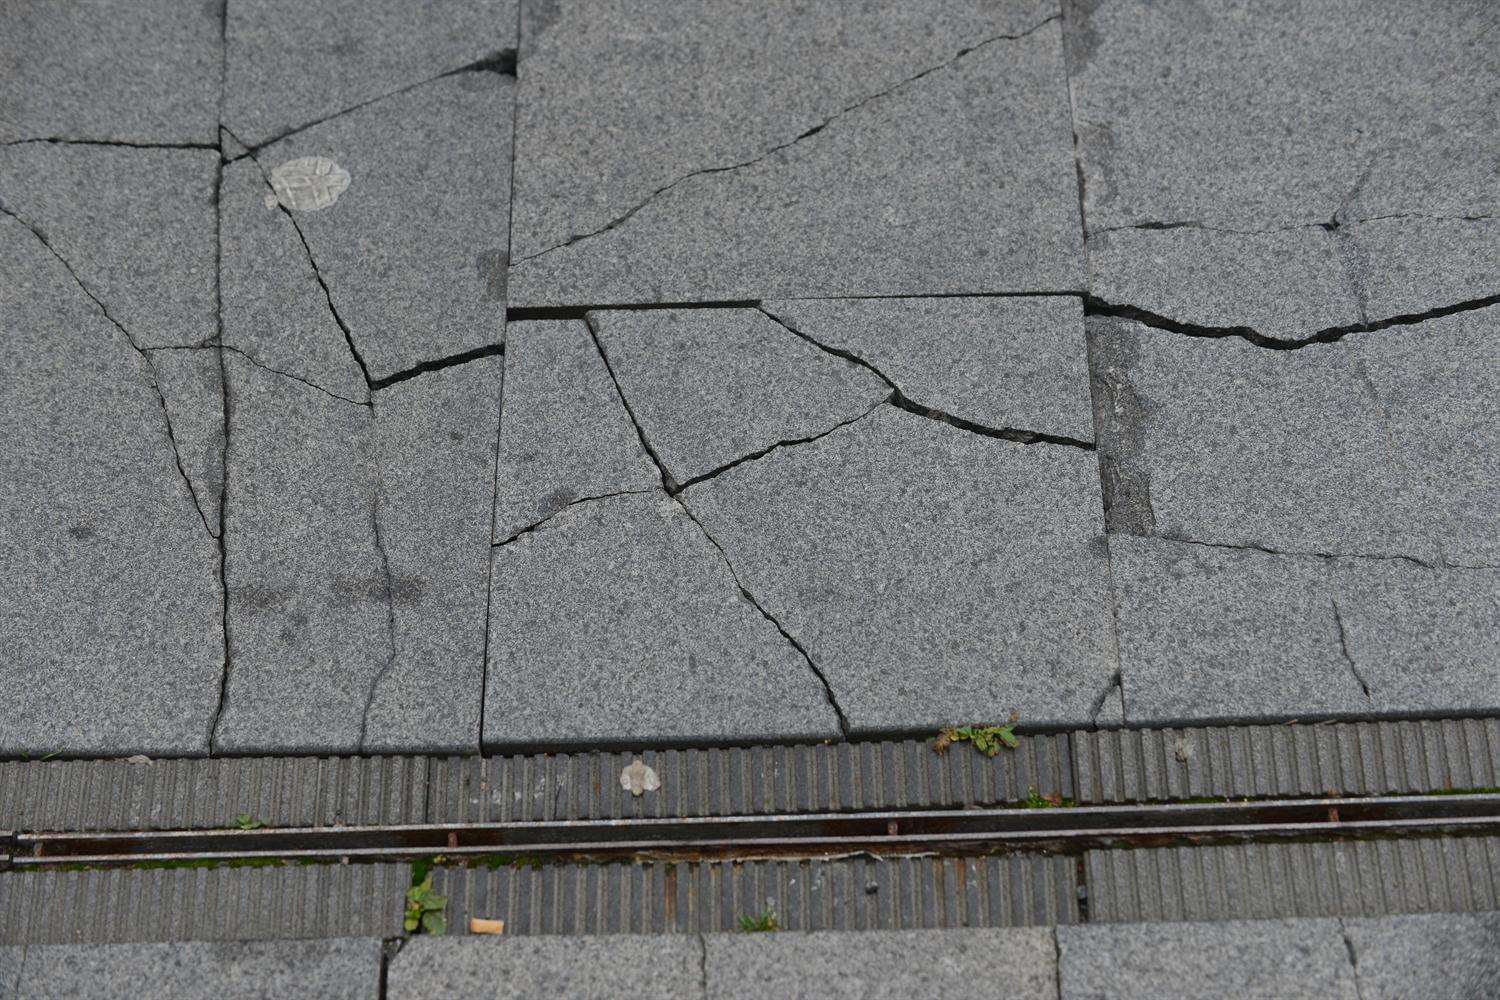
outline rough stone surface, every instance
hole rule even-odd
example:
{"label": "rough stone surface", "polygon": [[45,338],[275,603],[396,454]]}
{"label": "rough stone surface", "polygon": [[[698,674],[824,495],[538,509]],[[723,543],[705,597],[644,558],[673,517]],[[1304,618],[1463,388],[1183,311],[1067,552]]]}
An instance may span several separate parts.
{"label": "rough stone surface", "polygon": [[0,593],[0,632],[8,653],[0,666],[8,701],[0,717],[0,753],[127,754],[137,752],[200,753],[205,750],[223,662],[217,547],[196,507],[187,481],[177,467],[163,406],[148,364],[33,231],[6,216],[0,219],[0,371],[0,562],[7,567]]}
{"label": "rough stone surface", "polygon": [[613,497],[576,504],[537,529],[495,548],[491,577],[490,657],[484,720],[486,747],[619,743],[818,739],[838,736],[837,718],[816,675],[793,645],[743,596],[720,552],[676,502],[659,493]]}
{"label": "rough stone surface", "polygon": [[[1344,226],[1399,216],[1387,233],[1413,233],[1425,243],[1423,216],[1449,221],[1498,214],[1500,195],[1491,167],[1500,140],[1489,123],[1500,103],[1495,49],[1484,40],[1500,23],[1500,10],[1481,2],[1401,7],[1375,20],[1358,0],[1323,3],[1217,4],[1185,17],[1170,5],[1076,2],[1067,5],[1067,50],[1093,276],[1090,287],[1104,298],[1145,307],[1149,298],[1163,303],[1157,311],[1191,323],[1211,314],[1232,317],[1224,325],[1268,324],[1267,335],[1308,334],[1330,316],[1356,312],[1363,296],[1372,321],[1476,297],[1459,288],[1458,298],[1434,304],[1437,289],[1402,283],[1388,273],[1437,268],[1423,247],[1392,236],[1361,241],[1375,283],[1364,293],[1337,288],[1326,226],[1341,240]],[[1132,263],[1117,235],[1096,241],[1099,231],[1140,225],[1180,226],[1130,237],[1152,247],[1152,257]],[[1493,273],[1494,251],[1476,241],[1476,253]],[[1445,291],[1467,283],[1457,277],[1437,283]],[[1207,235],[1191,227],[1241,231]]]}
{"label": "rough stone surface", "polygon": [[188,942],[136,944],[32,946],[24,949],[24,960],[15,995],[19,1000],[68,997],[83,1000],[111,1000],[123,996],[155,996],[186,1000],[263,1000],[292,996],[315,996],[332,1000],[370,1000],[379,994],[382,943],[377,937],[267,942]]}
{"label": "rough stone surface", "polygon": [[1459,998],[1482,998],[1500,995],[1500,914],[1411,914],[1379,919],[1344,919],[1343,928],[1355,959],[1361,1000],[1412,1000],[1437,994]]}
{"label": "rough stone surface", "polygon": [[781,443],[811,438],[864,414],[888,397],[891,389],[870,371],[824,353],[755,309],[733,310],[661,310],[591,313],[589,319],[620,388],[653,451],[676,483],[683,484]]}
{"label": "rough stone surface", "polygon": [[227,53],[224,122],[243,142],[259,145],[287,133],[475,63],[494,59],[500,52],[516,49],[517,0],[459,0],[438,5],[414,4],[400,0],[328,0],[314,4],[288,0],[230,3],[226,29]]}
{"label": "rough stone surface", "polygon": [[802,646],[827,677],[853,731],[926,730],[957,722],[1002,720],[1015,710],[1031,724],[1084,724],[1116,669],[1107,592],[1107,561],[1094,455],[1082,449],[1051,445],[1022,445],[988,438],[884,406],[869,416],[812,443],[779,450],[684,491],[682,498],[726,552],[742,583]]}
{"label": "rough stone surface", "polygon": [[1061,1000],[1156,998],[1169,996],[1183,1000],[1217,1000],[1222,997],[1339,1000],[1360,1000],[1338,920],[1304,919],[1203,923],[1095,924],[1057,927]]}
{"label": "rough stone surface", "polygon": [[1434,564],[1481,566],[1500,565],[1500,537],[1492,530],[1500,515],[1500,430],[1490,401],[1500,395],[1496,332],[1499,306],[1286,351],[1265,350],[1238,338],[1196,338],[1117,320],[1094,325],[1133,394],[1137,454],[1124,457],[1138,490],[1147,492],[1157,535],[1170,538],[1332,555],[1406,556]]}
{"label": "rough stone surface", "polygon": [[22,947],[0,947],[0,1000],[16,1000],[23,966],[23,960],[26,949]]}
{"label": "rough stone surface", "polygon": [[376,682],[365,718],[365,752],[416,750],[475,751],[479,743],[479,715],[483,680],[491,523],[501,370],[500,359],[483,359],[397,384],[374,394],[376,452],[379,463],[381,540],[390,563],[394,657],[390,670]]}
{"label": "rough stone surface", "polygon": [[1038,2],[1004,3],[980,13],[968,4],[774,9],[722,1],[644,15],[623,5],[540,5],[525,12],[510,301],[521,305],[750,299],[785,296],[1075,290],[1082,283],[1078,214],[1057,8]]}
{"label": "rough stone surface", "polygon": [[394,657],[390,622],[395,588],[388,593],[387,565],[376,536],[378,467],[371,408],[333,398],[299,382],[265,371],[228,352],[226,366],[229,379],[228,486],[225,541],[230,661],[223,709],[214,738],[214,750],[233,753],[353,751],[359,748],[364,708],[372,686]]}
{"label": "rough stone surface", "polygon": [[994,429],[1024,429],[1091,442],[1093,434],[1081,304],[1076,297],[955,298],[862,300],[780,300],[764,303],[763,308],[788,326],[825,347],[857,357],[874,368],[915,403]]}
{"label": "rough stone surface", "polygon": [[685,935],[614,935],[595,937],[540,936],[534,937],[414,937],[390,962],[386,996],[391,1000],[421,1000],[462,997],[477,1000],[540,1000],[561,996],[575,1000],[610,1000],[627,996],[660,998],[664,1000],[701,1000],[703,993],[700,974],[702,945],[698,937]]}
{"label": "rough stone surface", "polygon": [[1500,294],[1500,218],[1454,220],[1401,216],[1351,225],[1340,230],[1340,242],[1365,315],[1372,319],[1406,315]]}
{"label": "rough stone surface", "polygon": [[1057,995],[1056,964],[1053,937],[1049,928],[922,931],[872,931],[857,933],[722,934],[705,937],[708,995],[717,998],[805,998],[809,1000],[904,1000],[911,997],[967,995],[980,983],[996,984],[1007,998],[1018,1000],[1054,1000]]}
{"label": "rough stone surface", "polygon": [[176,0],[137,0],[125,10],[105,0],[85,0],[72,3],[8,3],[0,17],[0,66],[5,67],[6,87],[0,97],[0,142],[50,138],[163,143],[215,143],[221,60],[222,7],[216,3],[184,5]]}
{"label": "rough stone surface", "polygon": [[507,332],[494,536],[499,543],[585,498],[660,489],[660,475],[643,449],[609,373],[586,326],[580,321],[543,321],[512,324]]}
{"label": "rough stone surface", "polygon": [[314,387],[355,402],[368,401],[368,384],[334,313],[290,214],[265,200],[274,197],[271,186],[254,161],[247,158],[224,167],[221,193],[222,237],[221,291],[224,345],[261,367],[308,382]]}
{"label": "rough stone surface", "polygon": [[500,343],[503,329],[513,78],[476,70],[441,78],[300,132],[254,153],[266,174],[283,162],[314,154],[330,158],[351,175],[348,188],[327,209],[292,212],[336,307],[374,381],[427,362]]}
{"label": "rough stone surface", "polygon": [[215,202],[218,155],[212,150],[154,149],[39,143],[0,147],[0,205],[46,233],[49,242],[141,347],[195,345],[212,339],[217,333],[215,290],[216,236]]}

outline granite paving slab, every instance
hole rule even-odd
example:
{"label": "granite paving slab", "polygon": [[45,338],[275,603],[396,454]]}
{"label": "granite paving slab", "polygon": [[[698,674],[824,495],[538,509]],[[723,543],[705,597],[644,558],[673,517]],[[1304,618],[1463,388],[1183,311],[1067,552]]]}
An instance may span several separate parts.
{"label": "granite paving slab", "polygon": [[285,134],[477,63],[499,64],[511,61],[503,55],[517,47],[518,0],[453,0],[439,5],[415,4],[399,0],[230,0],[224,34],[226,46],[224,124],[246,143],[262,145]]}
{"label": "granite paving slab", "polygon": [[229,585],[230,667],[214,747],[229,752],[469,750],[477,745],[499,376],[499,363],[485,359],[376,391],[369,407],[341,400],[226,353],[230,376],[229,503],[226,513],[226,575]]}
{"label": "granite paving slab", "polygon": [[1093,432],[1081,302],[1077,297],[976,297],[845,300],[774,300],[761,307],[778,321],[829,351],[857,358],[913,403],[989,429],[1029,430],[1089,442]]}
{"label": "granite paving slab", "polygon": [[413,938],[390,962],[386,995],[392,1000],[427,1000],[431,998],[464,998],[503,1000],[526,998],[566,997],[578,1000],[609,1000],[624,996],[647,996],[664,1000],[699,1000],[705,995],[701,976],[702,944],[696,937],[615,935],[595,937],[546,936],[513,938],[497,937]]}
{"label": "granite paving slab", "polygon": [[1500,681],[1492,667],[1500,657],[1500,572],[1492,570],[1435,569],[1400,560],[1345,559],[1279,555],[1250,549],[1216,547],[1118,534],[1110,537],[1111,570],[1116,596],[1126,718],[1131,724],[1174,724],[1190,719],[1316,718],[1377,713],[1457,714],[1500,709]]}
{"label": "granite paving slab", "polygon": [[819,350],[756,309],[684,310],[590,312],[588,321],[644,439],[674,485],[686,484],[773,448],[815,437],[862,416],[889,397],[890,386],[867,369]]}
{"label": "granite paving slab", "polygon": [[1494,566],[1500,563],[1500,538],[1493,529],[1500,516],[1500,424],[1489,401],[1500,396],[1496,336],[1500,307],[1490,307],[1286,351],[1267,350],[1236,337],[1199,338],[1106,317],[1090,321],[1097,373],[1112,380],[1114,395],[1127,385],[1132,405],[1101,410],[1108,461],[1119,463],[1125,483],[1111,502],[1144,504],[1141,514],[1161,537],[1285,552],[1406,559],[1437,566]]}
{"label": "granite paving slab", "polygon": [[9,950],[22,956],[13,996],[18,1000],[40,1000],[65,997],[80,1000],[111,1000],[123,996],[154,996],[188,1000],[260,1000],[292,996],[315,996],[332,1000],[372,1000],[380,994],[381,942],[377,937],[266,942],[193,942],[91,945],[40,945]]}
{"label": "granite paving slab", "polygon": [[[1500,105],[1495,48],[1484,39],[1500,22],[1500,11],[1482,1],[1392,8],[1388,18],[1372,18],[1357,0],[1324,3],[1218,4],[1184,15],[1171,5],[1085,0],[1068,3],[1064,24],[1094,294],[1111,302],[1139,306],[1181,322],[1210,326],[1249,326],[1272,338],[1299,340],[1332,326],[1389,319],[1494,294],[1499,258],[1491,222],[1500,198],[1492,166],[1500,140],[1488,124]],[[1441,274],[1434,249],[1468,263],[1434,287],[1403,276]]]}
{"label": "granite paving slab", "polygon": [[859,933],[723,934],[705,937],[706,995],[725,998],[783,997],[810,1000],[890,1000],[929,995],[964,995],[980,983],[994,983],[1006,997],[1018,1000],[1054,1000],[1058,996],[1055,948],[1051,930],[1035,929],[872,931]]}
{"label": "granite paving slab", "polygon": [[1015,712],[1032,724],[1085,724],[1109,693],[1116,666],[1107,591],[1107,565],[1095,456],[1086,449],[1048,444],[1026,445],[989,438],[891,407],[885,407],[812,443],[777,450],[683,491],[682,500],[726,554],[741,583],[800,645],[825,676],[854,733],[933,729],[950,724],[1003,719]]}
{"label": "granite paving slab", "polygon": [[493,71],[473,70],[445,76],[339,116],[256,151],[253,158],[273,181],[287,164],[312,156],[327,158],[348,175],[347,187],[324,208],[283,197],[285,212],[257,210],[271,217],[266,223],[291,222],[306,244],[306,252],[371,380],[378,382],[427,362],[496,345],[502,341],[514,78]]}
{"label": "granite paving slab", "polygon": [[179,463],[164,400],[148,361],[37,232],[8,215],[0,216],[0,322],[4,377],[0,381],[0,556],[7,569],[0,591],[0,628],[8,648],[0,666],[7,706],[0,716],[0,754],[127,754],[142,751],[204,753],[224,662],[218,547]]}
{"label": "granite paving slab", "polygon": [[222,3],[214,2],[185,5],[174,0],[135,0],[126,9],[105,0],[87,0],[65,4],[9,3],[0,14],[0,65],[6,68],[7,85],[0,97],[0,144],[29,139],[54,139],[157,144],[216,144],[221,63]]}
{"label": "granite paving slab", "polygon": [[834,738],[840,734],[840,721],[817,672],[803,654],[743,592],[722,553],[678,503],[658,491],[653,495],[621,495],[572,504],[542,525],[495,547],[491,576],[489,664],[485,698],[484,743],[487,748],[658,743],[738,742]]}
{"label": "granite paving slab", "polygon": [[1361,1000],[1415,1000],[1436,990],[1453,997],[1478,998],[1500,994],[1500,914],[1419,914],[1377,919],[1344,919],[1343,928],[1356,969]]}
{"label": "granite paving slab", "polygon": [[1058,11],[1052,3],[1018,0],[976,10],[972,5],[776,7],[717,2],[646,12],[625,4],[529,4],[523,18],[510,302],[515,306],[728,300],[790,296],[1078,290],[1082,282],[1079,225]]}
{"label": "granite paving slab", "polygon": [[1057,927],[1059,994],[1063,1000],[1153,998],[1169,996],[1183,1000],[1233,997],[1256,998],[1329,998],[1360,1000],[1360,994],[1337,919],[1301,919],[1204,923],[1094,924]]}

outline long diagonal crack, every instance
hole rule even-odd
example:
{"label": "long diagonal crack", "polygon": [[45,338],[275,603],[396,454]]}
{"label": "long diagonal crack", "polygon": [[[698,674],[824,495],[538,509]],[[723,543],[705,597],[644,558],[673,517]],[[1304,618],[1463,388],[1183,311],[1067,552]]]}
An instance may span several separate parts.
{"label": "long diagonal crack", "polygon": [[[395,616],[395,590],[390,558],[384,542],[381,526],[382,498],[385,491],[378,452],[374,463],[375,479],[371,508],[371,518],[374,546],[381,565],[384,595],[387,611],[388,659],[384,666],[372,676],[367,692],[361,718],[359,737],[356,749],[363,751],[366,743],[369,715],[381,684],[396,665],[398,657],[396,641],[397,627]],[[374,400],[372,395],[370,421],[375,421]]]}
{"label": "long diagonal crack", "polygon": [[997,428],[966,419],[910,399],[896,382],[868,360],[852,352],[826,344],[795,327],[778,315],[757,304],[758,311],[784,329],[823,352],[855,364],[871,372],[893,390],[888,402],[898,409],[983,436],[1024,444],[1052,444],[1094,451],[1095,443],[1029,429],[1005,427]]}
{"label": "long diagonal crack", "polygon": [[[222,427],[220,464],[221,474],[218,545],[219,551],[219,579],[222,603],[221,634],[223,645],[223,656],[215,709],[209,721],[206,744],[208,753],[213,754],[219,726],[228,701],[232,661],[232,647],[230,629],[230,592],[227,573],[230,452],[231,400],[229,376],[224,351],[223,296],[223,220],[222,199],[224,164],[222,154],[215,173],[214,187],[215,237],[214,278],[215,316],[215,337],[220,378]],[[218,118],[222,124],[227,68],[227,29],[228,5],[227,0],[220,9],[220,83],[217,104]]]}
{"label": "long diagonal crack", "polygon": [[1161,540],[1180,544],[1234,551],[1247,551],[1276,556],[1314,558],[1327,561],[1343,559],[1382,562],[1400,562],[1431,570],[1466,570],[1487,571],[1500,569],[1497,565],[1483,564],[1457,563],[1445,560],[1433,562],[1405,554],[1327,552],[1308,550],[1282,550],[1254,544],[1244,543],[1238,544],[1202,541],[1167,534],[1158,536]]}
{"label": "long diagonal crack", "polygon": [[993,35],[961,50],[943,62],[930,66],[883,89],[842,107],[793,138],[781,142],[750,158],[729,164],[702,168],[689,172],[657,188],[625,211],[594,230],[572,236],[564,242],[513,260],[512,267],[614,230],[624,224],[652,202],[686,182],[695,178],[744,169],[765,161],[776,154],[818,134],[841,118],[947,67],[976,51],[1002,41],[1022,39],[1039,30],[1047,24],[1059,19],[1060,15],[1052,15],[1020,33]]}
{"label": "long diagonal crack", "polygon": [[585,503],[633,495],[644,495],[655,492],[651,490],[624,490],[609,493],[579,497],[573,500],[544,517],[512,533],[502,540],[491,544],[491,549],[507,546],[521,538],[544,529],[551,521],[563,514],[571,508]]}
{"label": "long diagonal crack", "polygon": [[647,437],[628,400],[611,366],[594,324],[585,317],[587,327],[614,386],[618,397],[635,430],[643,449],[657,467],[664,490],[718,552],[741,594],[783,637],[802,657],[822,686],[826,698],[834,712],[842,735],[847,739],[849,735],[848,720],[827,677],[800,642],[768,611],[743,583],[724,549],[699,520],[679,495],[680,491]]}
{"label": "long diagonal crack", "polygon": [[[427,78],[383,93],[338,110],[284,129],[274,135],[253,144],[244,143],[235,136],[235,141],[246,151],[230,159],[230,163],[236,161],[301,132],[378,103],[455,75],[473,72],[488,72],[514,77],[516,72],[517,52],[513,48],[497,51],[477,61],[447,70]],[[221,128],[230,131],[223,123],[221,114]]]}
{"label": "long diagonal crack", "polygon": [[82,279],[72,265],[53,245],[39,228],[0,201],[0,212],[27,228],[38,241],[64,268],[77,286],[98,309],[105,319],[122,334],[130,348],[141,357],[150,375],[150,383],[162,413],[168,443],[173,455],[175,466],[205,530],[211,538],[218,538],[215,527],[211,524],[198,495],[198,491],[187,472],[181,454],[166,398],[161,388],[155,365],[147,350],[142,348],[127,328],[113,315],[100,297],[94,293]]}
{"label": "long diagonal crack", "polygon": [[778,450],[817,441],[839,430],[864,419],[891,400],[887,399],[879,401],[861,413],[841,421],[819,432],[800,438],[779,440],[765,447],[740,456],[711,470],[688,479],[671,491],[674,495],[692,486],[717,477],[743,464],[761,459]]}

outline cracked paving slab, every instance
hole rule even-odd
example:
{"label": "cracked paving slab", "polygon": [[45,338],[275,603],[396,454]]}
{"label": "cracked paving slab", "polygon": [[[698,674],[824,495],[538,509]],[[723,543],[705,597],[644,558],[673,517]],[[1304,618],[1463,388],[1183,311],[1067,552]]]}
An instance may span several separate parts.
{"label": "cracked paving slab", "polygon": [[1033,725],[1086,725],[1116,669],[1095,455],[1081,448],[1002,442],[887,406],[870,415],[811,443],[775,451],[685,490],[680,497],[726,554],[741,582],[823,671],[854,735],[931,730],[952,723],[1004,719],[1014,710]]}
{"label": "cracked paving slab", "polygon": [[1090,442],[1093,431],[1081,301],[1070,297],[976,297],[846,300],[772,300],[761,305],[768,314],[827,350],[859,359],[912,402],[985,427],[1025,429]]}
{"label": "cracked paving slab", "polygon": [[1500,57],[1489,40],[1500,19],[1495,5],[1463,0],[1431,7],[1399,5],[1374,20],[1357,0],[1320,3],[1220,4],[1184,13],[1171,5],[1077,0],[1066,7],[1065,33],[1088,232],[1089,288],[1096,297],[1201,326],[1247,326],[1278,340],[1304,338],[1331,327],[1421,313],[1443,305],[1492,296],[1500,286],[1500,244],[1495,230],[1500,201],[1493,165],[1500,146],[1492,121],[1500,104]]}
{"label": "cracked paving slab", "polygon": [[1500,430],[1491,401],[1500,396],[1498,338],[1500,307],[1489,307],[1289,351],[1267,350],[1235,337],[1216,339],[1187,336],[1115,318],[1093,317],[1088,326],[1102,395],[1129,403],[1101,410],[1101,451],[1106,479],[1115,478],[1105,500],[1113,510],[1134,507],[1136,515],[1124,530],[1192,541],[1300,552],[1410,559],[1435,565],[1500,566],[1500,539],[1493,528],[1500,519]]}
{"label": "cracked paving slab", "polygon": [[494,359],[482,359],[378,391],[369,407],[334,398],[226,352],[230,380],[229,485],[226,532],[230,666],[214,750],[233,752],[470,751],[477,745],[499,371]]}
{"label": "cracked paving slab", "polygon": [[224,166],[221,192],[222,242],[221,290],[224,345],[264,368],[298,379],[345,400],[363,403],[369,399],[369,385],[332,308],[289,214],[265,203],[273,190],[254,161],[246,159]]}
{"label": "cracked paving slab", "polygon": [[516,49],[517,0],[451,0],[437,5],[399,0],[231,0],[226,26],[226,93],[223,123],[247,144],[260,145],[306,125],[326,119],[466,66],[495,59],[501,51]]}
{"label": "cracked paving slab", "polygon": [[942,4],[789,8],[715,2],[643,13],[623,3],[526,5],[520,82],[511,281],[512,305],[730,300],[785,296],[1078,290],[1082,282],[1078,208],[1057,8],[1054,3]]}
{"label": "cracked paving slab", "polygon": [[181,466],[209,531],[217,535],[222,484],[222,398],[217,355],[211,351],[177,350],[210,342],[217,336],[215,209],[219,160],[214,151],[36,143],[0,146],[0,211],[9,212],[43,236],[81,284],[144,354],[166,409]]}
{"label": "cracked paving slab", "polygon": [[304,130],[253,154],[266,175],[284,163],[309,155],[330,158],[350,175],[349,187],[326,209],[269,212],[296,227],[371,378],[376,383],[423,363],[496,345],[503,337],[513,78],[489,71],[467,71],[444,77]]}
{"label": "cracked paving slab", "polygon": [[1111,566],[1117,599],[1126,719],[1132,725],[1170,725],[1207,720],[1266,720],[1402,714],[1462,714],[1500,709],[1500,680],[1493,671],[1500,654],[1500,573],[1492,570],[1440,570],[1398,561],[1292,556],[1113,534],[1110,539]]}
{"label": "cracked paving slab", "polygon": [[488,748],[680,742],[837,739],[839,722],[818,678],[801,655],[742,593],[721,553],[679,505],[658,490],[652,494],[616,496],[574,506],[554,516],[545,527],[494,549],[484,744]]}
{"label": "cracked paving slab", "polygon": [[0,559],[9,568],[0,591],[0,631],[9,652],[0,669],[9,704],[0,717],[0,754],[45,754],[60,750],[79,754],[204,753],[218,692],[223,656],[217,543],[209,534],[179,468],[149,364],[37,236],[9,217],[0,219],[0,321],[4,376],[0,378],[0,463]]}
{"label": "cracked paving slab", "polygon": [[823,352],[755,309],[705,310],[592,311],[587,317],[623,395],[653,452],[675,484],[685,484],[771,448],[814,437],[862,416],[889,397],[891,388],[869,370]]}
{"label": "cracked paving slab", "polygon": [[5,67],[6,85],[0,95],[0,143],[31,139],[58,139],[109,142],[213,145],[217,140],[217,106],[221,66],[222,4],[216,1],[183,4],[177,0],[133,0],[127,7],[103,0],[78,0],[68,3],[7,3],[0,12],[0,66]]}
{"label": "cracked paving slab", "polygon": [[502,414],[496,488],[493,540],[499,544],[588,498],[660,490],[660,475],[645,453],[586,325],[581,321],[532,321],[510,324],[507,334]]}

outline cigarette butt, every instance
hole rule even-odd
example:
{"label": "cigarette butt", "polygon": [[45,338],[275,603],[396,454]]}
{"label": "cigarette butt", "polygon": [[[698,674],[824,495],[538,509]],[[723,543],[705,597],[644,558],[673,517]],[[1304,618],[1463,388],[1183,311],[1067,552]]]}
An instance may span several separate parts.
{"label": "cigarette butt", "polygon": [[471,934],[485,934],[496,935],[503,934],[505,925],[503,920],[478,918],[471,917],[469,921],[469,930]]}

